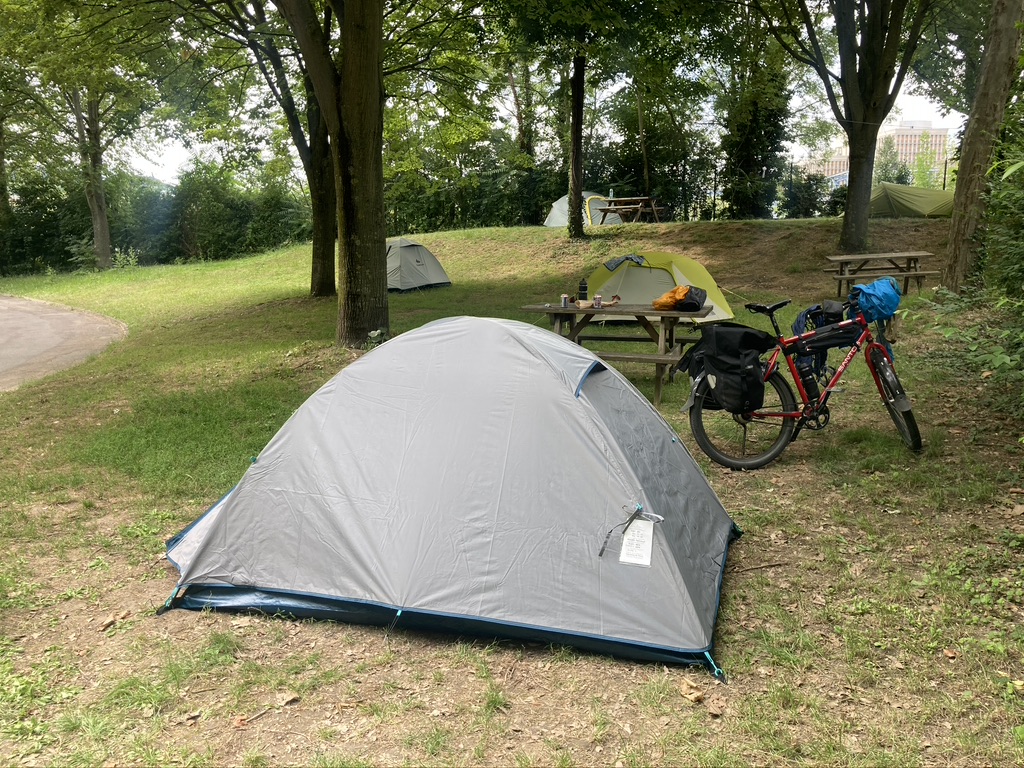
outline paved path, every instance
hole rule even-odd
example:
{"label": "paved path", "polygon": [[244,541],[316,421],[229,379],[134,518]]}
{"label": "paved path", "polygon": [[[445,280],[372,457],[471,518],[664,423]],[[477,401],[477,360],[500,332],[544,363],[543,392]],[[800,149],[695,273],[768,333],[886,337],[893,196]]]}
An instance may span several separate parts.
{"label": "paved path", "polygon": [[0,295],[0,392],[13,390],[23,383],[78,364],[99,353],[111,343],[124,337],[128,329],[120,322],[104,316],[31,299]]}

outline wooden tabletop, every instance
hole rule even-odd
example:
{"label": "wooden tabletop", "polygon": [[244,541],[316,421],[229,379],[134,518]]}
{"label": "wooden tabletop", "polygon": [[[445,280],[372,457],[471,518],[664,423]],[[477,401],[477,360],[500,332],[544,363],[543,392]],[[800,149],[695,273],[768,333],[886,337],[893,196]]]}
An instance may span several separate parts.
{"label": "wooden tabletop", "polygon": [[907,260],[918,259],[932,256],[932,253],[920,251],[912,252],[875,253],[863,254],[851,254],[829,255],[825,257],[827,261],[835,263],[845,263],[876,260]]}
{"label": "wooden tabletop", "polygon": [[634,205],[639,203],[652,202],[653,198],[646,196],[639,196],[635,197],[627,197],[607,198],[604,203],[609,206],[613,206],[618,204],[627,205]]}
{"label": "wooden tabletop", "polygon": [[649,305],[631,304],[618,304],[610,306],[605,305],[600,308],[581,308],[572,304],[567,308],[563,308],[556,304],[537,304],[522,306],[522,311],[537,312],[556,315],[588,315],[592,316],[607,315],[626,315],[665,318],[687,319],[707,317],[712,311],[712,307],[704,307],[694,312],[683,312],[672,310],[658,310]]}

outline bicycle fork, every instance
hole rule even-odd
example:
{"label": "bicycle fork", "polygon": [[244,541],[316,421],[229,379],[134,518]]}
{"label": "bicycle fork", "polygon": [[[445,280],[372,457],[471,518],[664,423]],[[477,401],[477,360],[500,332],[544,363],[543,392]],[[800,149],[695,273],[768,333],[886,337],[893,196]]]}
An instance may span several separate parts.
{"label": "bicycle fork", "polygon": [[[874,341],[869,344],[865,357],[883,403],[887,403],[898,411],[905,412],[912,410],[911,402],[895,374],[893,363],[889,352],[883,344]],[[891,400],[887,395],[886,388],[894,394]]]}

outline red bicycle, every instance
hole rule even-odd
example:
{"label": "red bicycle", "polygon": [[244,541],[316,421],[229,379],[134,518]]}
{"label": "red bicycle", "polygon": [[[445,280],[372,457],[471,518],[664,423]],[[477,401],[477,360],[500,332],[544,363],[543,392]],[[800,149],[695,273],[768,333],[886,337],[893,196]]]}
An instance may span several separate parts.
{"label": "red bicycle", "polygon": [[[750,312],[768,316],[775,331],[775,345],[760,362],[764,384],[764,404],[748,413],[730,413],[716,402],[709,378],[705,373],[697,374],[693,386],[689,415],[691,429],[698,446],[714,461],[731,469],[748,470],[761,468],[777,458],[802,429],[823,430],[830,421],[829,401],[854,358],[862,350],[884,405],[905,444],[915,452],[921,449],[922,443],[910,401],[895,371],[892,358],[885,342],[885,325],[878,323],[878,340],[872,335],[871,326],[855,299],[840,306],[850,316],[794,336],[785,337],[774,314],[789,304],[789,300],[770,305],[745,304]],[[818,376],[806,365],[798,367],[798,363],[833,348],[850,346],[849,352],[835,370],[826,366]],[[796,395],[782,371],[787,371],[796,386]]]}

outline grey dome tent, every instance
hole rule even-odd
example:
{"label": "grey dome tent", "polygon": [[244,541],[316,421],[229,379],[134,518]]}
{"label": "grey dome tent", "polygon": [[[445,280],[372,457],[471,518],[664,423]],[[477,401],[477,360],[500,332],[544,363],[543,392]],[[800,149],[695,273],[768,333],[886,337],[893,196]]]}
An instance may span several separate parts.
{"label": "grey dome tent", "polygon": [[168,544],[167,557],[180,571],[179,583],[164,608],[245,610],[564,644],[649,661],[704,664],[720,675],[710,652],[728,546],[739,531],[670,425],[623,376],[583,348],[547,330],[509,319],[458,317],[436,321],[385,342],[339,372],[301,406],[270,441],[233,490]]}
{"label": "grey dome tent", "polygon": [[431,287],[450,286],[451,280],[435,256],[425,246],[404,238],[387,240],[387,257],[388,291],[397,292],[407,291]]}
{"label": "grey dome tent", "polygon": [[[585,225],[614,225],[623,223],[621,217],[615,213],[608,213],[603,222],[599,209],[609,199],[595,193],[584,191],[582,195],[583,205],[583,217]],[[568,223],[568,195],[565,195],[552,203],[549,213],[544,222],[544,226],[551,227],[566,227]]]}

